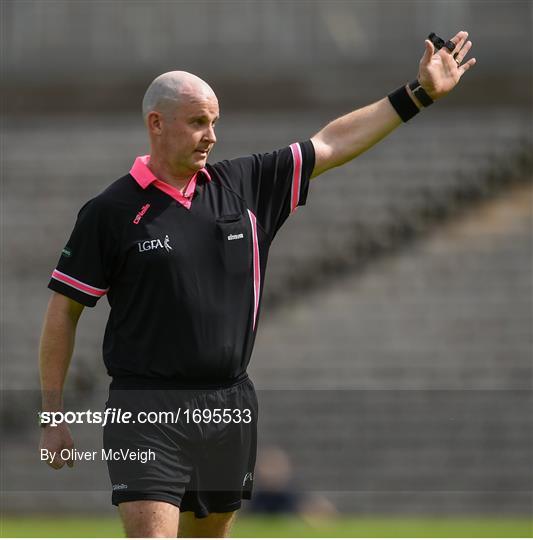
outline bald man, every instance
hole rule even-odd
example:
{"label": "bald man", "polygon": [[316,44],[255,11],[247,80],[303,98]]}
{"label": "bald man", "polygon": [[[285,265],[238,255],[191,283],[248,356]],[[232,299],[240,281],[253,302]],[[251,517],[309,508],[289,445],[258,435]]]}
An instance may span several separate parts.
{"label": "bald man", "polygon": [[[108,422],[104,428],[104,449],[113,488],[111,501],[118,506],[127,537],[226,536],[243,498],[250,498],[255,464],[257,403],[253,386],[246,373],[257,329],[269,247],[279,228],[297,207],[305,204],[311,178],[355,158],[426,107],[450,92],[476,60],[463,61],[472,45],[462,30],[436,52],[434,42],[427,40],[416,80],[374,103],[334,120],[309,140],[294,143],[273,152],[208,164],[207,159],[216,141],[215,130],[220,108],[212,87],[194,75],[179,71],[162,74],[151,83],[143,99],[143,115],[150,142],[150,154],[137,157],[130,171],[84,205],[48,285],[53,292],[46,313],[40,348],[40,369],[44,411],[63,411],[62,391],[74,345],[76,326],[83,309],[107,294],[111,309],[104,338],[103,357],[111,381],[107,410],[131,411],[134,422]],[[41,448],[54,453],[48,464],[56,470],[73,463],[59,453],[75,445],[65,422],[54,425],[43,423]],[[167,412],[175,416],[157,416],[146,423],[147,412]]]}

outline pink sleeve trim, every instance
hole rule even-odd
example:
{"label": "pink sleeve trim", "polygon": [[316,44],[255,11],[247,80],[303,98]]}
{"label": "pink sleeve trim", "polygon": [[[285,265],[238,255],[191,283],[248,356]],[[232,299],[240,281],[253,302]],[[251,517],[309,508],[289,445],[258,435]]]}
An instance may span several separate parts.
{"label": "pink sleeve trim", "polygon": [[256,216],[248,209],[248,213],[251,224],[253,252],[253,259],[254,301],[253,324],[253,330],[255,330],[259,303],[261,281],[260,266],[259,248],[257,232]]}
{"label": "pink sleeve trim", "polygon": [[101,289],[93,287],[78,280],[61,272],[56,269],[52,274],[52,278],[53,278],[74,288],[75,289],[95,297],[100,297],[106,294],[109,289]]}
{"label": "pink sleeve trim", "polygon": [[302,154],[301,149],[299,143],[294,143],[290,145],[291,153],[292,151],[293,163],[293,172],[291,192],[291,207],[290,209],[291,213],[297,208],[300,196],[301,177],[302,165]]}

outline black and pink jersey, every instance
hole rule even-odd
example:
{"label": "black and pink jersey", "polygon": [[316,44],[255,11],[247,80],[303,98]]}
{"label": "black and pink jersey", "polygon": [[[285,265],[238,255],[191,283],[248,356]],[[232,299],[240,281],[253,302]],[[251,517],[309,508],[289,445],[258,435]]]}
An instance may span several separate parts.
{"label": "black and pink jersey", "polygon": [[222,383],[237,379],[245,374],[255,340],[269,247],[279,228],[296,208],[305,204],[315,159],[314,149],[310,140],[270,153],[253,155],[208,165],[194,175],[183,193],[156,178],[147,166],[149,156],[138,157],[129,174],[119,179],[82,207],[69,240],[52,275],[49,288],[87,306],[94,306],[99,298],[107,294],[111,309],[104,337],[103,354],[108,373],[114,377],[165,378],[192,384],[196,381]]}

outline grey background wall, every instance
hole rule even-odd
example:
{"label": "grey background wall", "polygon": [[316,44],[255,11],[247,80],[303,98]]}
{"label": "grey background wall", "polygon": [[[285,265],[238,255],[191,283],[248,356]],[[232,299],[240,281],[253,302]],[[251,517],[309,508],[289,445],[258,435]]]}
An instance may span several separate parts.
{"label": "grey background wall", "polygon": [[262,102],[292,106],[322,103],[353,104],[353,100],[376,98],[402,81],[416,76],[417,62],[423,48],[423,40],[431,30],[447,37],[464,27],[475,37],[479,60],[475,78],[462,90],[461,103],[477,103],[492,99],[502,102],[528,99],[531,82],[531,11],[529,1],[443,1],[401,0],[358,1],[340,0],[313,1],[249,0],[219,1],[158,1],[3,0],[3,66],[10,107],[20,111],[54,107],[66,109],[89,107],[101,111],[106,107],[132,112],[147,82],[161,72],[179,67],[202,75],[217,87],[226,106],[257,108]]}
{"label": "grey background wall", "polygon": [[[274,244],[266,280],[265,303],[250,372],[261,394],[261,447],[276,443],[292,458],[296,485],[307,491],[320,491],[345,512],[466,513],[530,513],[532,492],[532,296],[531,87],[531,2],[339,2],[110,2],[2,1],[2,305],[2,505],[8,511],[23,511],[38,500],[43,509],[109,511],[105,468],[54,472],[37,462],[34,416],[38,406],[37,349],[42,318],[49,295],[45,285],[82,204],[130,168],[133,157],[147,150],[139,112],[142,93],[154,76],[167,69],[185,68],[206,78],[218,92],[223,108],[214,160],[275,148],[308,137],[336,115],[380,97],[415,76],[424,38],[431,30],[445,36],[465,27],[471,34],[478,63],[453,94],[399,129],[374,150],[312,182],[308,205],[289,220]],[[68,404],[101,407],[108,383],[99,352],[108,308],[103,299],[94,310],[84,310],[68,382]],[[82,425],[74,430],[79,445],[98,444],[98,433]]]}

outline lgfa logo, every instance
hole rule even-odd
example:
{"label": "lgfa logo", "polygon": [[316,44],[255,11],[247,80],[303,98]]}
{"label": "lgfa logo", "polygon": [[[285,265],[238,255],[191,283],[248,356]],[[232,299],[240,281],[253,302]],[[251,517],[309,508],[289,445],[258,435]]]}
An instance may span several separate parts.
{"label": "lgfa logo", "polygon": [[164,248],[168,252],[173,249],[169,242],[169,237],[167,234],[162,242],[160,239],[155,239],[143,241],[138,243],[139,252],[143,252],[160,248]]}

